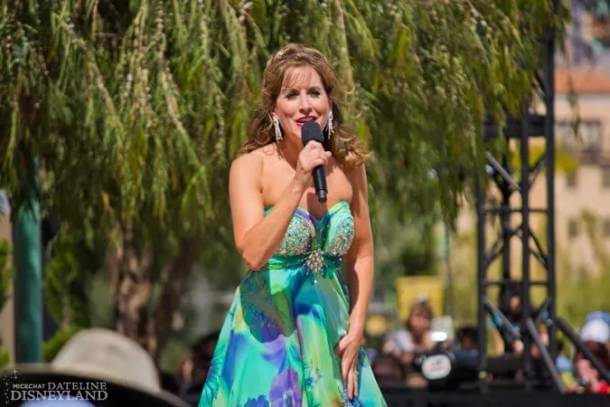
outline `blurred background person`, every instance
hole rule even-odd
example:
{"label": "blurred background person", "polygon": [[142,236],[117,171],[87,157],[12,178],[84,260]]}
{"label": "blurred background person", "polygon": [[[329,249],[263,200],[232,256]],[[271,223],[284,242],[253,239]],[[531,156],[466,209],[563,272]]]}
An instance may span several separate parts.
{"label": "blurred background person", "polygon": [[387,387],[400,387],[404,386],[403,368],[402,367],[396,358],[388,355],[378,355],[372,365],[373,371],[378,383],[382,388]]}
{"label": "blurred background person", "polygon": [[405,384],[410,387],[426,387],[427,384],[425,380],[415,369],[413,363],[417,355],[432,351],[434,346],[431,336],[430,326],[433,318],[433,312],[431,307],[425,298],[413,304],[410,309],[408,317],[403,328],[389,334],[382,346],[382,353],[390,356],[398,362],[402,369]]}
{"label": "blurred background person", "polygon": [[476,326],[464,326],[457,329],[456,333],[456,337],[455,350],[462,351],[478,351],[478,332]]}
{"label": "blurred background person", "polygon": [[[584,334],[586,338],[593,339],[591,338],[601,339],[606,338],[606,346],[610,349],[610,334],[608,335],[605,334],[606,331],[610,331],[610,313],[603,311],[595,311],[588,314],[585,319],[585,323],[583,327]],[[599,321],[592,324],[590,324],[594,321]],[[594,335],[599,332],[598,336]],[[605,329],[603,326],[604,324],[606,327]]]}
{"label": "blurred background person", "polygon": [[[585,346],[598,360],[603,365],[606,370],[610,369],[610,354],[608,348],[608,342],[610,338],[610,328],[608,324],[601,319],[594,319],[587,320],[581,330],[580,336]],[[589,360],[585,358],[581,352],[577,352],[574,358],[574,364],[575,374],[578,385],[575,391],[602,394],[606,394],[610,393],[609,383],[602,379],[598,371],[593,366]]]}
{"label": "blurred background person", "polygon": [[179,396],[191,405],[197,405],[200,397],[204,382],[208,374],[211,365],[213,354],[220,332],[214,331],[201,337],[192,345],[190,354],[184,358],[179,367],[177,374],[180,385]]}
{"label": "blurred background person", "polygon": [[491,313],[491,322],[495,328],[493,331],[494,344],[497,354],[521,354],[523,351],[523,343],[520,338],[520,335],[514,335],[519,332],[523,316],[521,283],[516,281],[512,281],[501,286],[499,297],[499,310],[510,324],[510,328],[505,324],[503,318],[499,315],[495,313]]}

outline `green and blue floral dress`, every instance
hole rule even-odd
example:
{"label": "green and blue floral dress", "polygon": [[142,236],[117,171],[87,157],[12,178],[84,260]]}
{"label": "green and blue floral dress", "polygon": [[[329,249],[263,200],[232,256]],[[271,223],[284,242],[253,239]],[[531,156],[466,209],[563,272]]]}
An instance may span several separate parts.
{"label": "green and blue floral dress", "polygon": [[347,332],[349,316],[349,294],[343,277],[342,259],[350,247],[354,233],[354,220],[347,201],[339,201],[319,220],[302,208],[297,209],[278,250],[261,271],[250,271],[239,286],[221,331],[209,373],[201,395],[199,406],[245,407],[386,406],[385,402],[374,377],[363,347],[359,354],[358,397],[349,401],[342,379],[340,357],[335,354],[335,346]]}

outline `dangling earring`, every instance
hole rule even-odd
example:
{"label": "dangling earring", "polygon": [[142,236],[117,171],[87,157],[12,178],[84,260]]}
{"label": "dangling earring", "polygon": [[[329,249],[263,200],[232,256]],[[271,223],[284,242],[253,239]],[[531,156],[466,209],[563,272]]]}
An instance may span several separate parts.
{"label": "dangling earring", "polygon": [[275,139],[278,144],[283,138],[281,131],[278,118],[274,116],[272,118],[273,128],[274,126]]}
{"label": "dangling earring", "polygon": [[328,137],[330,140],[330,138],[334,133],[333,118],[333,114],[332,109],[329,113],[328,118],[328,122],[327,126],[328,132]]}

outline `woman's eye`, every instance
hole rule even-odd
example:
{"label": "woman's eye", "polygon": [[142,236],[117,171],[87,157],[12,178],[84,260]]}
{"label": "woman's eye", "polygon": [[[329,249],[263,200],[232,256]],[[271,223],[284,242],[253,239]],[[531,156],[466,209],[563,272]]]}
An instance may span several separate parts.
{"label": "woman's eye", "polygon": [[286,94],[286,98],[291,99],[292,99],[299,95],[298,94],[293,92]]}
{"label": "woman's eye", "polygon": [[310,91],[309,94],[315,97],[316,97],[320,96],[320,92],[316,90],[312,91]]}

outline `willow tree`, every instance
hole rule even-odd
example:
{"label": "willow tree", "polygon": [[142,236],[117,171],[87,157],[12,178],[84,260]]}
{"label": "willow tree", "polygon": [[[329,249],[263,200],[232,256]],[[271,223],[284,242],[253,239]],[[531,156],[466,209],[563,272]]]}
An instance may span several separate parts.
{"label": "willow tree", "polygon": [[0,125],[2,164],[0,184],[8,187],[18,202],[20,162],[39,162],[41,208],[60,217],[62,225],[46,285],[57,314],[67,324],[74,322],[80,304],[85,304],[92,276],[104,272],[110,276],[117,329],[140,341],[155,355],[163,347],[190,272],[196,263],[235,268],[239,259],[217,256],[232,245],[226,191],[228,166],[245,137],[249,115],[260,99],[261,74],[269,54],[288,41],[302,42],[321,49],[337,67],[342,87],[341,99],[352,130],[369,143],[375,154],[370,167],[373,206],[384,201],[399,215],[441,213],[454,217],[459,196],[469,188],[457,174],[473,171],[482,144],[478,128],[486,111],[501,122],[505,111],[516,110],[530,88],[538,62],[539,38],[548,23],[559,22],[548,1],[514,1],[345,0],[285,2],[271,0],[239,1],[219,0],[163,1],[69,0],[44,2],[3,0],[0,7]]}

